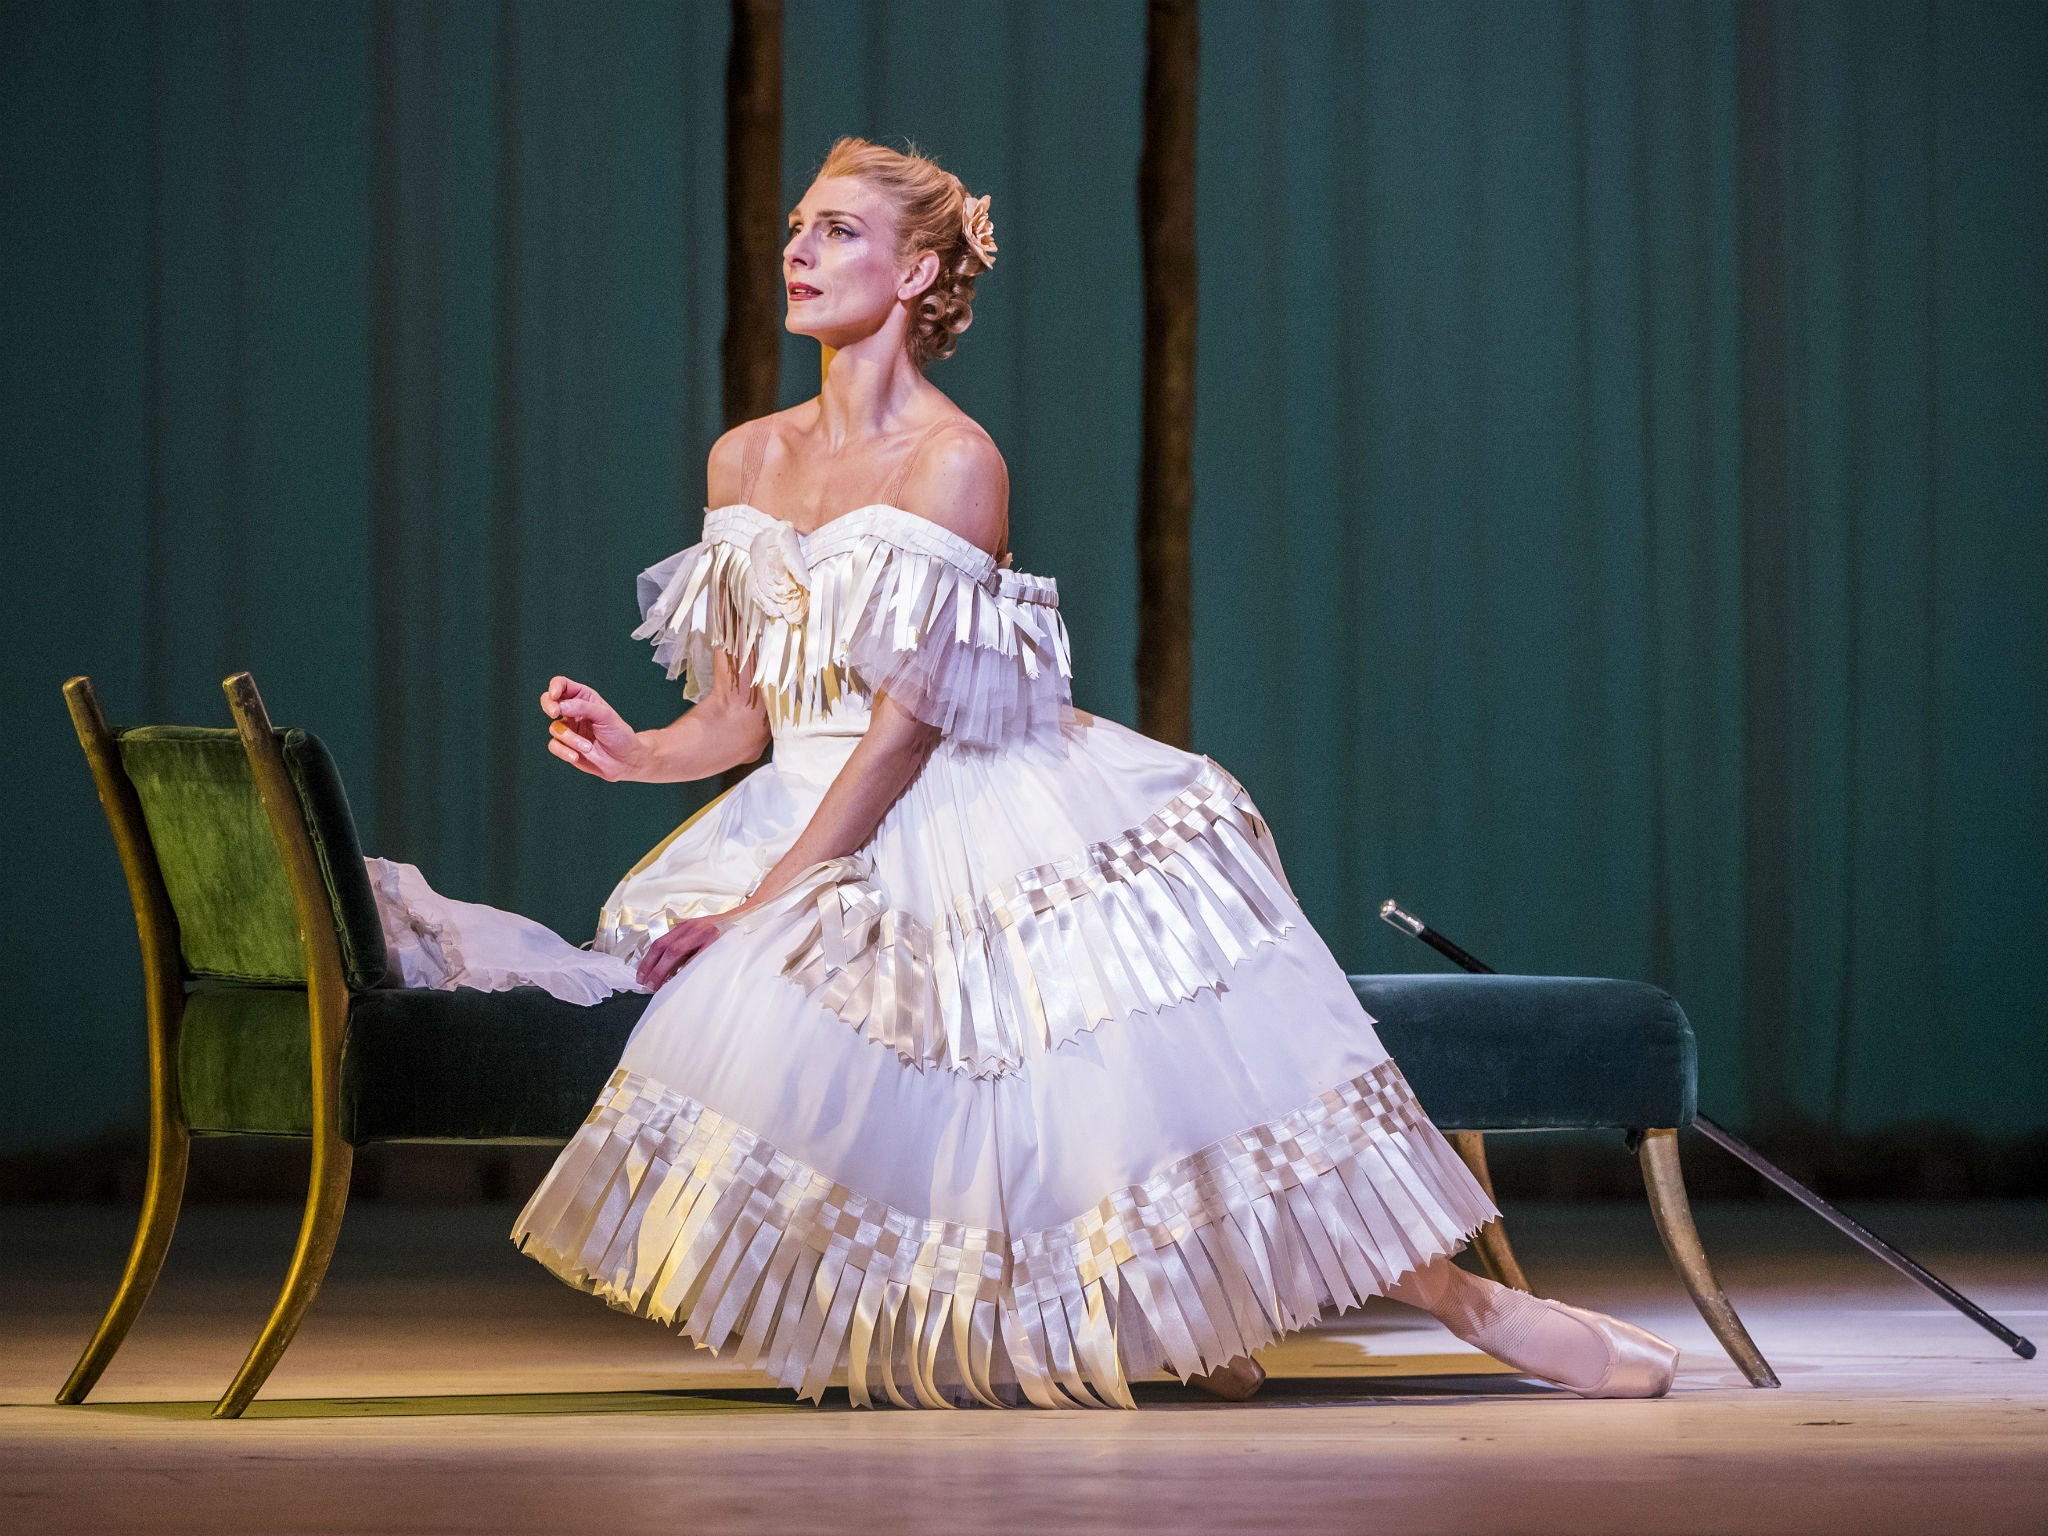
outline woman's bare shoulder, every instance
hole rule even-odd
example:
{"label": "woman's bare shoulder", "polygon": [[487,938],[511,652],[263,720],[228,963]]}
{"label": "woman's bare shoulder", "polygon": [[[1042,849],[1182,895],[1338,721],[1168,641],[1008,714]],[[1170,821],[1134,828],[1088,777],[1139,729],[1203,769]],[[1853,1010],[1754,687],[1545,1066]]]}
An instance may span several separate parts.
{"label": "woman's bare shoulder", "polygon": [[756,469],[770,441],[814,402],[805,403],[744,421],[723,432],[714,442],[709,452],[707,466],[708,503],[713,507],[733,504],[742,497],[750,453],[754,456]]}
{"label": "woman's bare shoulder", "polygon": [[996,556],[1006,547],[1008,484],[1007,465],[989,432],[971,417],[956,409],[950,418],[937,424],[922,448],[905,486],[904,500],[908,509],[931,519]]}

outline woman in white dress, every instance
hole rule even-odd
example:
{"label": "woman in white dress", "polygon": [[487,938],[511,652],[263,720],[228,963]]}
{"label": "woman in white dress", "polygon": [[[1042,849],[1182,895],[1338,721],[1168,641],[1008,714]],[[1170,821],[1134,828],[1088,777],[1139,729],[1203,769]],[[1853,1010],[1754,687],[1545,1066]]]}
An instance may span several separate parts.
{"label": "woman in white dress", "polygon": [[[1222,766],[1073,707],[1055,581],[1010,566],[1005,464],[988,435],[923,376],[969,324],[973,285],[996,253],[986,205],[926,158],[842,139],[789,219],[787,327],[837,351],[818,397],[729,431],[712,447],[702,539],[642,575],[640,630],[694,706],[668,727],[636,732],[590,688],[558,676],[542,698],[555,756],[604,779],[698,781],[773,749],[773,758],[683,827],[611,893],[589,960],[600,992],[636,981],[655,993],[591,1115],[517,1218],[514,1241],[562,1278],[817,1398],[840,1370],[854,1404],[1134,1406],[1129,1379],[1162,1368],[1233,1398],[1257,1387],[1255,1348],[1376,1293],[1418,1305],[1500,1360],[1589,1396],[1661,1396],[1678,1352],[1639,1327],[1502,1288],[1449,1261],[1495,1208],[1418,1106],[1337,963],[1301,913],[1257,806]],[[487,977],[490,923],[442,910],[442,924]]]}

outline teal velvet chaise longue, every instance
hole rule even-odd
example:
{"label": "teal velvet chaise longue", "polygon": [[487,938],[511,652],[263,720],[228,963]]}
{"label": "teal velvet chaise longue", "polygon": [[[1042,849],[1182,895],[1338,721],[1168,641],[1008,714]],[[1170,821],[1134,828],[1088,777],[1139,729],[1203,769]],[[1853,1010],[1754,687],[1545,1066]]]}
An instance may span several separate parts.
{"label": "teal velvet chaise longue", "polygon": [[[191,1136],[264,1135],[309,1138],[313,1165],[297,1246],[279,1298],[241,1368],[213,1410],[216,1417],[239,1417],[285,1351],[317,1292],[340,1230],[355,1147],[387,1141],[566,1144],[594,1103],[648,999],[621,993],[588,1008],[561,1002],[536,986],[491,993],[404,988],[392,973],[342,780],[321,741],[303,730],[273,728],[250,674],[224,681],[234,729],[157,725],[110,729],[89,679],[71,678],[64,692],[120,857],[138,926],[143,964],[150,1092],[149,1167],[139,1225],[113,1303],[56,1400],[78,1404],[92,1390],[148,1298],[174,1234]],[[1350,978],[1424,1105],[1485,1183],[1484,1131],[1595,1126],[1623,1130],[1637,1143],[1655,1218],[1675,1267],[1711,1329],[1754,1385],[1777,1383],[1713,1278],[1688,1212],[1675,1135],[1693,1116],[1695,1062],[1691,1026],[1670,996],[1637,983],[1574,978],[1426,975]],[[1504,1283],[1524,1283],[1498,1223],[1475,1244],[1481,1262]]]}

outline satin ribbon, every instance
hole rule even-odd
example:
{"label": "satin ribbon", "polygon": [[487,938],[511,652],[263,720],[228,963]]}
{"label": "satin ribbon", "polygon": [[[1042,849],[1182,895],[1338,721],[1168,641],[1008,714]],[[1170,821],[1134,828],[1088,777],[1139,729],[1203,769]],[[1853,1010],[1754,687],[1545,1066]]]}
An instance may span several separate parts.
{"label": "satin ribbon", "polygon": [[1205,988],[1223,989],[1231,969],[1302,920],[1269,834],[1242,785],[1207,758],[1202,778],[1136,827],[1052,863],[1021,871],[974,904],[927,919],[893,907],[865,855],[813,866],[776,900],[788,937],[781,971],[873,1042],[890,1047],[906,1063],[982,1077],[1000,1076],[1119,1017],[1171,1007]]}

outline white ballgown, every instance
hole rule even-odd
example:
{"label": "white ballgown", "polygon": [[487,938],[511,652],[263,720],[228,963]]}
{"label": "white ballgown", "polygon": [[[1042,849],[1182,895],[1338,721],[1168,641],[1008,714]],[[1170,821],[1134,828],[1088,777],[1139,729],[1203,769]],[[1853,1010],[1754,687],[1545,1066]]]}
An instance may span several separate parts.
{"label": "white ballgown", "polygon": [[[631,985],[629,963],[674,922],[736,908],[799,835],[885,692],[944,733],[937,749],[862,849],[813,866],[764,906],[731,921],[653,995],[590,1115],[516,1219],[514,1241],[563,1279],[816,1398],[838,1372],[854,1403],[1135,1406],[1128,1381],[1157,1370],[1203,1373],[1367,1296],[1466,1240],[1496,1210],[1420,1108],[1335,959],[1302,914],[1254,801],[1222,766],[1071,706],[1069,650],[1053,579],[1019,573],[940,525],[889,503],[864,506],[806,534],[746,503],[707,510],[701,540],[641,574],[639,630],[691,700],[704,696],[719,650],[755,672],[773,729],[773,758],[693,818],[617,885],[589,950],[521,964],[587,996]],[[475,985],[504,984],[491,908],[460,910],[387,881],[387,922],[433,933],[464,955]]]}

